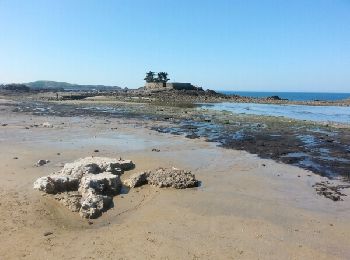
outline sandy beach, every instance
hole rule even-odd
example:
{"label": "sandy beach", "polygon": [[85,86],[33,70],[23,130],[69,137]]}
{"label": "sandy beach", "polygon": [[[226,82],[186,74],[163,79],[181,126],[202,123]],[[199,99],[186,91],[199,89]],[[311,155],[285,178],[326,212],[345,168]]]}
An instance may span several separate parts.
{"label": "sandy beach", "polygon": [[[37,116],[12,112],[8,107],[1,107],[0,116],[0,145],[2,169],[0,173],[0,204],[2,211],[0,218],[0,259],[214,259],[348,259],[350,255],[350,205],[347,197],[342,201],[335,202],[317,194],[312,187],[313,183],[326,179],[306,170],[297,167],[259,158],[255,155],[242,151],[221,148],[202,139],[191,140],[183,137],[149,130],[144,123],[133,119],[106,119],[95,117],[67,117]],[[182,190],[159,188],[148,186],[132,189],[114,197],[114,207],[106,212],[99,218],[89,223],[54,200],[33,189],[33,183],[37,178],[59,170],[64,163],[88,156],[98,156],[129,158],[134,161],[136,168],[122,176],[122,179],[142,170],[173,166],[191,170],[201,182],[200,187]],[[41,167],[33,166],[40,159],[48,159],[49,163]],[[50,128],[42,126],[46,122],[52,124]],[[161,152],[151,152],[154,147]]]}

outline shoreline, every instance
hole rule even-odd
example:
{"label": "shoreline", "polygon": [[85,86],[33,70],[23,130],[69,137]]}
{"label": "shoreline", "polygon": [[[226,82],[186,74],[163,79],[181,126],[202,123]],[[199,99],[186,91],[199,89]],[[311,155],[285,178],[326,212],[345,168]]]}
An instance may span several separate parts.
{"label": "shoreline", "polygon": [[[119,257],[128,259],[141,258],[209,258],[226,259],[232,257],[242,259],[262,258],[267,259],[279,259],[291,257],[302,259],[309,258],[327,259],[331,258],[346,259],[350,254],[348,246],[350,233],[348,200],[334,202],[315,193],[312,184],[326,179],[297,167],[259,158],[247,152],[221,148],[202,139],[189,139],[179,136],[159,133],[147,129],[147,122],[134,119],[116,118],[39,116],[0,110],[1,122],[8,122],[7,128],[1,130],[1,144],[2,161],[5,166],[1,172],[0,201],[3,211],[0,224],[0,237],[3,242],[0,248],[0,254],[6,258],[48,259],[73,257],[82,259],[90,257],[102,259],[114,258],[117,251]],[[90,155],[96,155],[93,149],[99,149],[98,156],[121,157],[134,160],[137,168],[130,173],[161,166],[176,166],[191,170],[202,183],[201,187],[182,191],[147,187],[137,188],[114,198],[115,207],[105,213],[91,225],[56,202],[32,189],[33,180],[62,168],[62,163]],[[42,167],[33,167],[37,159],[49,159],[50,163]],[[42,127],[45,122],[52,124],[52,128]],[[16,242],[17,250],[8,250]],[[48,236],[42,236],[47,231],[54,233]],[[161,152],[151,152],[152,148],[157,148]],[[24,129],[31,125],[39,125],[33,128]]]}
{"label": "shoreline", "polygon": [[295,165],[333,179],[340,177],[349,181],[350,153],[350,146],[345,145],[350,143],[350,125],[309,122],[284,118],[264,116],[234,114],[223,111],[212,111],[194,108],[165,106],[143,103],[111,102],[96,100],[76,100],[74,101],[51,101],[47,102],[35,101],[26,101],[13,106],[13,111],[38,115],[73,116],[78,116],[127,119],[137,119],[144,123],[149,121],[148,128],[159,132],[183,135],[191,139],[203,138],[210,142],[214,142],[225,148],[244,150],[264,158],[269,158],[289,164]]}

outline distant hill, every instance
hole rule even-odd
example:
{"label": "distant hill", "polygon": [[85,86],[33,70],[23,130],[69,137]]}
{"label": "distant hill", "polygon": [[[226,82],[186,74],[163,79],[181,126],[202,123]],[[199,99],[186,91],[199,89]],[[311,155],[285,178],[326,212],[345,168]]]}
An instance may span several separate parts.
{"label": "distant hill", "polygon": [[85,85],[73,84],[65,82],[48,81],[44,80],[40,80],[40,81],[26,83],[24,84],[32,89],[40,90],[41,89],[48,89],[46,90],[55,89],[63,89],[67,91],[68,90],[72,91],[73,90],[79,91],[96,90],[121,90],[121,88],[117,86],[94,85]]}

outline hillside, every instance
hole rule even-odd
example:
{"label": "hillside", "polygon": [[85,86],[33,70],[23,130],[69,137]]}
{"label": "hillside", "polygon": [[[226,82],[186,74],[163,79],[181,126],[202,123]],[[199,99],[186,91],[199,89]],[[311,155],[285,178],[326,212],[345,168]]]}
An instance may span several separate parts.
{"label": "hillside", "polygon": [[39,80],[41,81],[30,82],[24,84],[26,85],[32,89],[55,89],[74,90],[78,90],[76,91],[83,90],[121,90],[121,88],[117,86],[94,85],[85,85],[73,84],[65,82],[48,81],[44,80]]}

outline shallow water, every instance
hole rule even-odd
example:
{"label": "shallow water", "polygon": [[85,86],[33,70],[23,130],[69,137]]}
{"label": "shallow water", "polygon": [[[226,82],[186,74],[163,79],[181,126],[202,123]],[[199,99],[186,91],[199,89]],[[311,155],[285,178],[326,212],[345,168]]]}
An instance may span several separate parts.
{"label": "shallow water", "polygon": [[304,101],[323,100],[332,101],[337,100],[341,100],[350,98],[350,93],[328,93],[306,92],[263,92],[243,91],[217,91],[224,94],[233,95],[237,95],[249,97],[260,98],[264,98],[274,96],[278,96],[281,98],[290,100],[295,101]]}
{"label": "shallow water", "polygon": [[330,122],[350,124],[350,107],[330,106],[319,106],[297,105],[287,105],[265,104],[243,103],[216,103],[214,104],[207,104],[200,106],[203,108],[215,110],[226,111],[243,114],[261,115],[274,116],[278,116],[295,119],[322,122]]}

